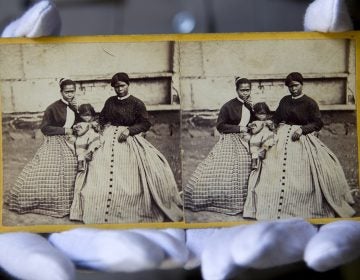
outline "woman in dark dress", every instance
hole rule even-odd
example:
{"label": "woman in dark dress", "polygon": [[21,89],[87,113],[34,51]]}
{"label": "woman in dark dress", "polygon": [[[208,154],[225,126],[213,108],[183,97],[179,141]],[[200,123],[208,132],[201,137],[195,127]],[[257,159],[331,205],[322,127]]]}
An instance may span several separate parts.
{"label": "woman in dark dress", "polygon": [[182,203],[174,176],[168,162],[162,154],[140,135],[149,129],[151,125],[146,108],[143,102],[129,93],[129,76],[125,73],[117,73],[112,77],[111,84],[115,91],[117,96],[110,97],[106,102],[99,116],[100,124],[105,127],[103,133],[104,145],[94,153],[93,158],[88,167],[88,176],[81,192],[83,209],[82,219],[84,223],[121,223],[179,221],[183,219]]}
{"label": "woman in dark dress", "polygon": [[68,215],[73,198],[74,184],[77,170],[76,165],[77,161],[71,149],[66,142],[67,135],[73,135],[72,127],[77,117],[76,107],[73,104],[76,88],[75,83],[71,80],[66,79],[60,82],[61,99],[55,102],[46,108],[41,125],[41,130],[45,137],[44,141],[32,160],[24,168],[11,189],[7,197],[6,202],[8,208],[21,214],[26,213],[34,213],[58,217],[62,217]]}
{"label": "woman in dark dress", "polygon": [[346,217],[351,217],[356,211],[349,205],[354,202],[342,168],[337,158],[314,134],[321,129],[323,125],[318,105],[314,100],[303,93],[303,76],[296,71],[287,76],[285,83],[289,90],[290,94],[282,98],[273,118],[275,124],[279,125],[277,132],[278,143],[269,150],[263,162],[261,174],[257,181],[249,181],[249,189],[254,190],[248,194],[244,212],[244,217],[260,219],[275,219],[295,217],[313,218]]}
{"label": "woman in dark dress", "polygon": [[212,211],[231,215],[235,215],[242,212],[247,193],[248,178],[251,170],[251,158],[249,153],[247,139],[245,139],[247,134],[247,126],[251,119],[253,113],[249,101],[251,90],[251,83],[248,79],[242,78],[236,78],[235,83],[238,96],[224,104],[220,110],[217,121],[217,129],[221,134],[220,140],[213,148],[206,159],[200,163],[191,177],[184,189],[184,204],[185,208],[195,211]]}

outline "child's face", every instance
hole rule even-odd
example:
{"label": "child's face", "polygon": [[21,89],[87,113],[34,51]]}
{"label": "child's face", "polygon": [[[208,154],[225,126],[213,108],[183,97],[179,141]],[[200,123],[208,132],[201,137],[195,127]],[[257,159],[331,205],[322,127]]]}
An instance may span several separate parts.
{"label": "child's face", "polygon": [[73,126],[74,132],[75,130],[75,135],[80,136],[84,135],[88,130],[89,128],[89,124],[84,122],[80,122]]}
{"label": "child's face", "polygon": [[258,133],[259,132],[260,132],[264,125],[264,123],[260,121],[255,121],[253,122],[248,126],[250,130],[251,134],[253,134],[253,135]]}
{"label": "child's face", "polygon": [[259,120],[263,121],[267,119],[267,114],[263,113],[257,113],[256,115],[255,113],[255,117],[258,121]]}
{"label": "child's face", "polygon": [[85,114],[84,115],[80,115],[80,118],[85,122],[89,122],[93,120],[93,117],[91,115]]}

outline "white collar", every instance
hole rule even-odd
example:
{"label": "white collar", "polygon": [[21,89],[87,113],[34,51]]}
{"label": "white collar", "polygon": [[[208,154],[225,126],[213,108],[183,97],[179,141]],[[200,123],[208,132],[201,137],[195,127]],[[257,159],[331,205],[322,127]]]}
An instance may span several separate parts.
{"label": "white collar", "polygon": [[237,98],[240,102],[244,104],[245,103],[243,99],[241,99],[238,95]]}
{"label": "white collar", "polygon": [[119,101],[120,100],[123,100],[128,98],[129,96],[130,98],[130,93],[129,93],[125,96],[121,97],[117,97]]}
{"label": "white collar", "polygon": [[304,93],[303,93],[300,95],[295,97],[291,96],[293,100],[294,99],[298,99],[304,96]]}
{"label": "white collar", "polygon": [[69,101],[68,103],[65,99],[61,98],[61,101],[67,105],[69,105]]}

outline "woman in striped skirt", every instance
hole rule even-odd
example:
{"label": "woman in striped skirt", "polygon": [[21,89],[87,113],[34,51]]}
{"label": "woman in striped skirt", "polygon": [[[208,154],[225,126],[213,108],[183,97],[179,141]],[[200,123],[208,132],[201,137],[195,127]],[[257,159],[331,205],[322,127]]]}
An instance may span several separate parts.
{"label": "woman in striped skirt", "polygon": [[44,141],[32,160],[24,168],[11,189],[6,199],[7,208],[20,214],[27,213],[34,213],[58,217],[63,217],[69,214],[70,208],[73,198],[74,186],[77,169],[77,161],[71,149],[67,144],[66,140],[67,136],[73,134],[72,126],[77,118],[77,112],[74,103],[74,99],[76,87],[74,81],[66,79],[60,81],[60,89],[62,98],[49,106],[45,111],[41,126],[41,130],[45,137]]}
{"label": "woman in striped skirt", "polygon": [[106,102],[100,114],[99,119],[100,124],[105,127],[103,133],[103,146],[96,151],[88,166],[88,174],[81,193],[82,201],[82,207],[81,211],[82,221],[87,224],[112,223],[162,222],[169,221],[179,221],[183,219],[182,203],[173,173],[165,157],[141,135],[151,127],[145,105],[141,100],[129,94],[129,76],[125,73],[117,73],[112,77],[111,84],[115,91],[117,96],[110,97]]}
{"label": "woman in striped skirt", "polygon": [[211,151],[206,159],[199,164],[184,189],[184,204],[185,208],[195,211],[211,211],[231,215],[242,213],[247,191],[248,178],[251,170],[251,159],[246,138],[247,132],[247,126],[253,115],[249,100],[251,89],[251,82],[245,78],[236,78],[235,83],[238,96],[224,104],[220,110],[217,122],[217,129],[221,134],[220,139]]}
{"label": "woman in striped skirt", "polygon": [[352,217],[356,211],[349,205],[354,202],[342,168],[337,158],[314,134],[321,129],[323,125],[318,105],[313,99],[305,95],[302,90],[303,84],[303,76],[297,72],[293,72],[286,77],[285,84],[289,89],[290,94],[281,99],[280,103],[273,117],[274,122],[279,125],[277,132],[278,143],[269,150],[262,164],[262,170],[258,179],[249,182],[249,192],[244,211],[244,217],[260,219],[275,219],[295,217],[314,218],[341,217]]}

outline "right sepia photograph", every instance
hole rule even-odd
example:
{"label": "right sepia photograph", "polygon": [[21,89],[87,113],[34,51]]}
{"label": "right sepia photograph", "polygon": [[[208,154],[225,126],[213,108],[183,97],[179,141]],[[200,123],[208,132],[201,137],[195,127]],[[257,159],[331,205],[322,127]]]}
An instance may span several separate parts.
{"label": "right sepia photograph", "polygon": [[179,41],[182,126],[181,140],[182,150],[182,184],[186,223],[252,221],[300,217],[308,219],[325,218],[348,218],[360,216],[360,200],[358,176],[358,158],[356,112],[356,52],[355,41],[351,39],[323,39],[215,41]]}

